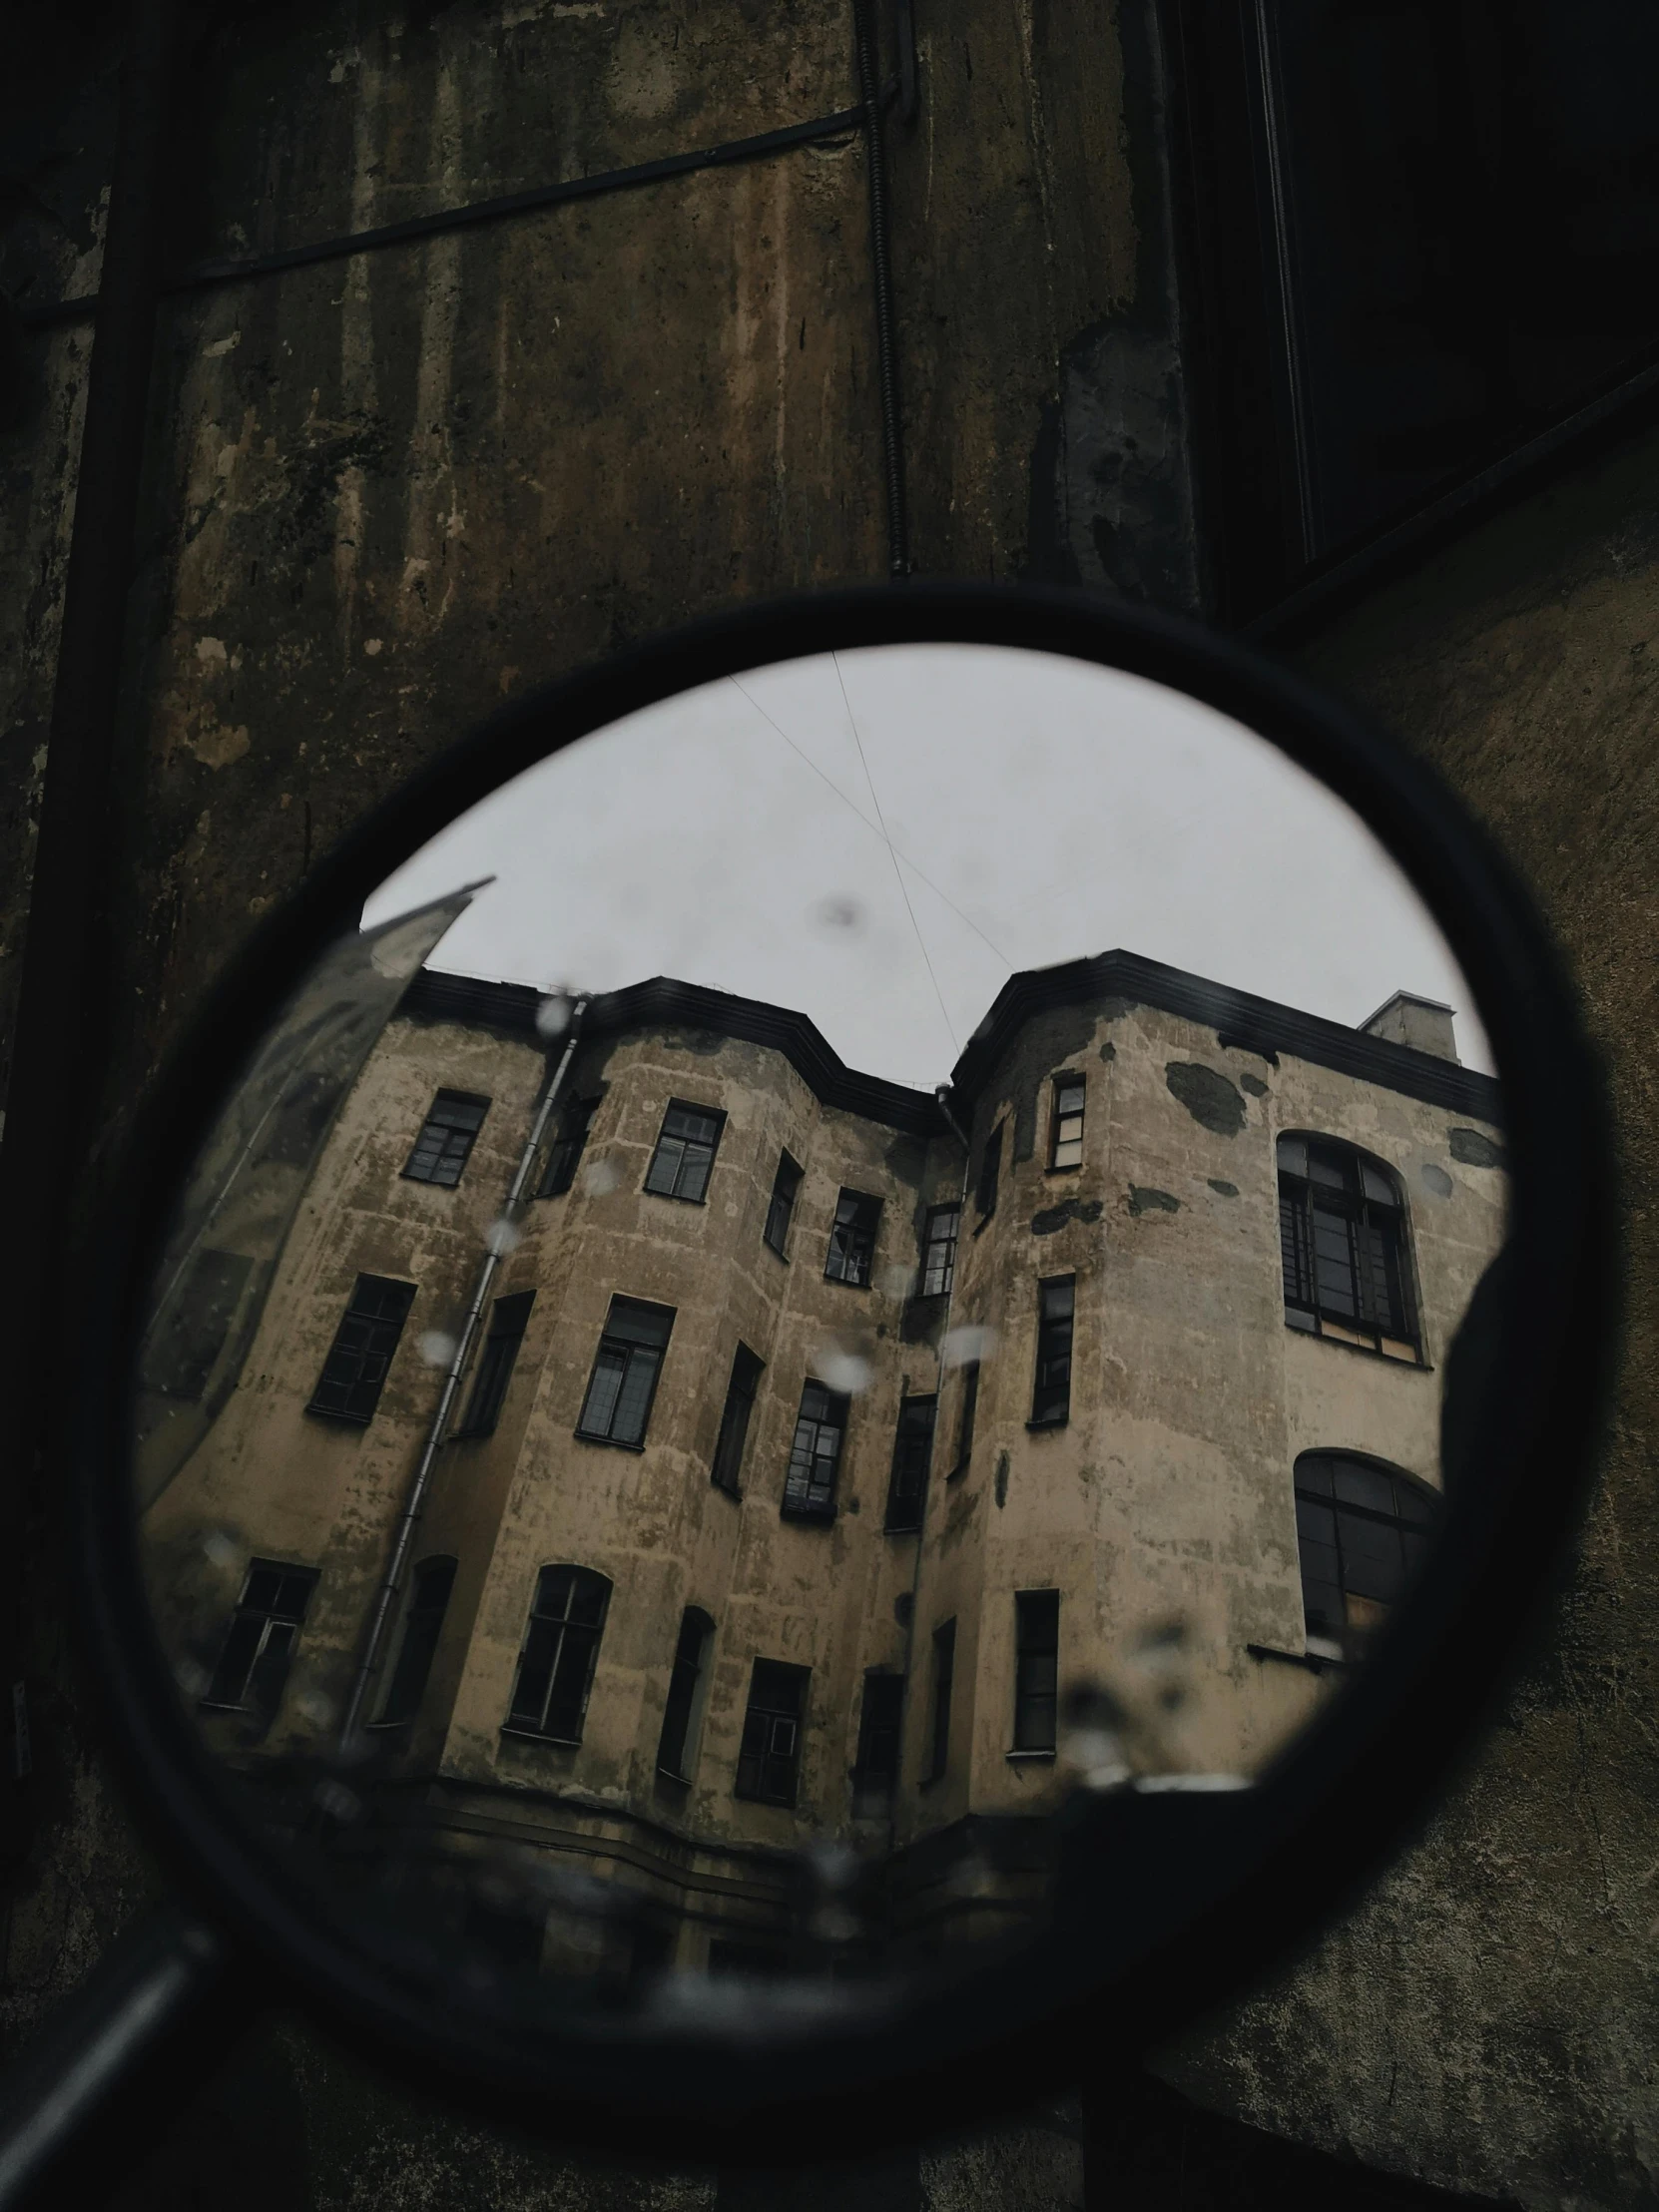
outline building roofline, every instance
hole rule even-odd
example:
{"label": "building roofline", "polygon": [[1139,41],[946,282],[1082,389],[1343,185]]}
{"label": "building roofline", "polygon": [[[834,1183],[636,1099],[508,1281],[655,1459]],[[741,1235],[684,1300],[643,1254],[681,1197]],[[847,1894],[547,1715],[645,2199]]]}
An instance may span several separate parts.
{"label": "building roofline", "polygon": [[[1010,976],[955,1065],[948,1089],[951,1110],[970,1108],[1026,1022],[1040,1011],[1113,999],[1156,1007],[1217,1031],[1219,1043],[1275,1062],[1282,1053],[1499,1127],[1502,1121],[1501,1087],[1495,1079],[1423,1052],[1119,949]],[[807,1015],[787,1008],[660,976],[593,998],[583,1023],[586,1035],[614,1035],[651,1026],[703,1029],[780,1051],[824,1104],[922,1138],[950,1134],[949,1123],[935,1097],[848,1067]],[[531,985],[492,981],[426,968],[414,977],[400,1009],[416,1016],[482,1025],[539,1042],[535,1016],[544,994]]]}

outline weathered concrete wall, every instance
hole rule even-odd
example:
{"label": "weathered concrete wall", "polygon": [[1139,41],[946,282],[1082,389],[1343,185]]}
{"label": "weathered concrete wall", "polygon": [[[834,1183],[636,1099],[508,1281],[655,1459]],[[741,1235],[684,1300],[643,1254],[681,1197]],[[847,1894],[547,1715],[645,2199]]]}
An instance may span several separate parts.
{"label": "weathered concrete wall", "polygon": [[1632,439],[1429,561],[1299,650],[1303,666],[1366,702],[1462,792],[1522,868],[1564,944],[1610,1074],[1619,1130],[1628,1247],[1622,1371],[1601,1473],[1569,1590],[1473,1770],[1416,1849],[1301,1966],[1168,2061],[1171,2077],[1223,2109],[1400,2173],[1571,2212],[1651,2204],[1659,2187],[1659,2017],[1654,1984],[1659,1754],[1652,1721],[1659,1636],[1659,1514],[1652,1475],[1659,1428],[1659,1280],[1652,1231],[1659,1191],[1659,766],[1653,741],[1659,606],[1659,438]]}

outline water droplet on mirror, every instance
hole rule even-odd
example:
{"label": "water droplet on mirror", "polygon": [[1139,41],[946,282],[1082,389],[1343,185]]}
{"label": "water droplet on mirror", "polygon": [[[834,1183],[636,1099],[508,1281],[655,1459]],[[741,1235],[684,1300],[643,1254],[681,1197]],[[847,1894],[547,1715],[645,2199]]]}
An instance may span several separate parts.
{"label": "water droplet on mirror", "polygon": [[548,1041],[563,1036],[570,1025],[573,1013],[573,1000],[563,990],[555,990],[541,1000],[535,1015],[535,1026],[539,1035]]}
{"label": "water droplet on mirror", "polygon": [[910,1296],[917,1280],[916,1270],[910,1266],[896,1264],[887,1266],[882,1272],[881,1285],[886,1295],[896,1300],[904,1300]]}
{"label": "water droplet on mirror", "polygon": [[603,1198],[610,1195],[619,1187],[621,1179],[619,1171],[608,1161],[597,1161],[584,1168],[581,1177],[581,1184],[585,1195],[592,1198]]}
{"label": "water droplet on mirror", "polygon": [[861,931],[864,920],[863,908],[857,900],[844,894],[833,894],[819,901],[811,910],[811,919],[815,926],[828,933],[857,934]]}
{"label": "water droplet on mirror", "polygon": [[336,1718],[337,1706],[333,1699],[319,1690],[310,1690],[301,1693],[293,1698],[294,1709],[301,1718],[319,1730],[328,1728]]}
{"label": "water droplet on mirror", "polygon": [[457,1349],[457,1340],[445,1332],[435,1330],[422,1333],[417,1340],[418,1357],[426,1366],[436,1369],[447,1368]]}
{"label": "water droplet on mirror", "polygon": [[814,1365],[817,1376],[830,1390],[847,1395],[858,1395],[868,1387],[874,1373],[872,1361],[861,1351],[830,1341],[821,1346]]}
{"label": "water droplet on mirror", "polygon": [[498,1258],[507,1256],[517,1248],[522,1241],[522,1232],[513,1224],[504,1218],[500,1218],[490,1224],[485,1240],[487,1249]]}
{"label": "water droplet on mirror", "polygon": [[233,1539],[223,1531],[212,1530],[202,1540],[202,1551],[212,1566],[227,1572],[241,1563],[241,1549]]}
{"label": "water droplet on mirror", "polygon": [[312,1792],[312,1804],[328,1818],[342,1824],[350,1824],[358,1819],[362,1811],[362,1803],[357,1794],[335,1780],[324,1780],[316,1785]]}
{"label": "water droplet on mirror", "polygon": [[993,1330],[983,1325],[965,1325],[948,1331],[939,1350],[941,1365],[946,1370],[986,1361],[994,1351],[997,1339]]}
{"label": "water droplet on mirror", "polygon": [[211,1678],[208,1668],[187,1657],[179,1659],[174,1668],[175,1679],[185,1697],[192,1701],[200,1699],[207,1691]]}

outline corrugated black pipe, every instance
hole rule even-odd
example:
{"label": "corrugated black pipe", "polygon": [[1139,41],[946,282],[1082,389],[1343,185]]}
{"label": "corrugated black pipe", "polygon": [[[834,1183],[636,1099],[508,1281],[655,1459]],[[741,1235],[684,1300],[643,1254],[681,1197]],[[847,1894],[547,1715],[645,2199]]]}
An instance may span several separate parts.
{"label": "corrugated black pipe", "polygon": [[872,0],[854,0],[853,10],[856,56],[866,152],[876,343],[876,371],[881,413],[890,577],[903,578],[910,573],[901,419],[899,404],[888,233],[888,199],[881,129],[882,102],[877,68]]}
{"label": "corrugated black pipe", "polygon": [[98,307],[87,387],[52,713],[0,1163],[0,1223],[4,1223],[6,1265],[0,1272],[0,1392],[7,1428],[0,1480],[0,1693],[6,1754],[0,1778],[0,1855],[15,1858],[29,1835],[29,1781],[20,1778],[10,1712],[24,1647],[21,1611],[29,1488],[53,1413],[75,1387],[63,1257],[104,1083],[111,1010],[109,899],[116,855],[111,799],[126,610],[131,583],[160,274],[161,211],[169,100],[178,49],[179,0],[133,0],[123,69]]}

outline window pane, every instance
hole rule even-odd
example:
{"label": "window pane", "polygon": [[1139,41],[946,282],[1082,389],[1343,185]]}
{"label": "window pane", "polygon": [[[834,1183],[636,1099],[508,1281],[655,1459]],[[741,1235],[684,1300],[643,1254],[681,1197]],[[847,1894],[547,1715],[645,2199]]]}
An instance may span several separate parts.
{"label": "window pane", "polygon": [[1278,1140],[1277,1157],[1280,1172],[1306,1178],[1308,1172],[1308,1145],[1304,1138],[1282,1137]]}
{"label": "window pane", "polygon": [[668,1345],[675,1311],[621,1298],[614,1298],[606,1321],[605,1336],[628,1343],[664,1349]]}
{"label": "window pane", "polygon": [[606,1437],[610,1436],[618,1398],[628,1365],[628,1349],[602,1342],[579,1422],[581,1433]]}
{"label": "window pane", "polygon": [[635,1348],[629,1353],[610,1431],[613,1440],[638,1444],[643,1441],[660,1360],[658,1352],[644,1348]]}

